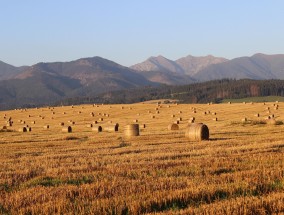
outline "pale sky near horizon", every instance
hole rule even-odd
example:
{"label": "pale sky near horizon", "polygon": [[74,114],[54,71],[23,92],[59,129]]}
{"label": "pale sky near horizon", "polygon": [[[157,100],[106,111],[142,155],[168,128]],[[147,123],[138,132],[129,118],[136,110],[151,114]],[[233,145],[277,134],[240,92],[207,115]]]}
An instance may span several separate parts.
{"label": "pale sky near horizon", "polygon": [[107,0],[101,1],[93,0],[50,0],[46,1],[24,0],[0,0],[0,61],[17,66],[34,64],[40,62],[69,61],[85,57],[101,56],[125,66],[129,66],[143,61],[152,56],[162,55],[167,58],[174,60],[188,55],[199,56],[204,56],[209,54],[230,59],[242,56],[250,56],[256,53],[275,54],[284,54],[284,0],[237,0],[233,1],[225,0],[142,0],[138,1],[132,0]]}

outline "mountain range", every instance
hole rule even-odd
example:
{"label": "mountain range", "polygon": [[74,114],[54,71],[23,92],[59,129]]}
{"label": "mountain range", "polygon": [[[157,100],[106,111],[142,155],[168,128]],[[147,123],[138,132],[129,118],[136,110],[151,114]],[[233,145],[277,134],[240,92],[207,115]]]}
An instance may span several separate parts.
{"label": "mountain range", "polygon": [[284,55],[274,55],[256,54],[250,57],[241,57],[230,60],[210,55],[203,57],[195,57],[190,55],[176,60],[171,60],[161,56],[151,57],[141,63],[136,64],[130,67],[126,67],[109,60],[100,57],[84,58],[68,62],[39,63],[31,66],[16,67],[0,61],[0,109],[13,108],[23,106],[33,106],[47,104],[62,99],[84,96],[92,96],[100,94],[100,93],[146,86],[158,86],[159,84],[176,85],[189,84],[193,83],[227,78],[232,79],[253,79],[257,80],[274,79],[284,79]]}

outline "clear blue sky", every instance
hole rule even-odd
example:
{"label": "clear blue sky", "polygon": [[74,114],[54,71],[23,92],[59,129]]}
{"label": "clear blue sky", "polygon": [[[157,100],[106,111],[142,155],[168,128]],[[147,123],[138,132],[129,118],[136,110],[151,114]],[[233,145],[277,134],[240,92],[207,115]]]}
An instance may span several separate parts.
{"label": "clear blue sky", "polygon": [[40,62],[69,61],[84,57],[100,56],[109,59],[126,66],[140,62],[151,56],[161,55],[174,60],[187,55],[202,56],[210,54],[231,59],[236,57],[253,55],[255,53],[278,54],[284,54],[284,0],[278,0],[162,0],[51,0],[0,0],[0,60],[16,66],[25,65],[30,65]]}

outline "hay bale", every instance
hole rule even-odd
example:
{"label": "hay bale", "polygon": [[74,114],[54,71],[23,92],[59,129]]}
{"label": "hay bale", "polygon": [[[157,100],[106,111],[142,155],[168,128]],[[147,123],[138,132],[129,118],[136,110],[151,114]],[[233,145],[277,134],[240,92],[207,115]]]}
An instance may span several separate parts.
{"label": "hay bale", "polygon": [[217,113],[216,112],[212,112],[212,115],[216,115]]}
{"label": "hay bale", "polygon": [[21,132],[27,132],[27,128],[25,127],[21,127],[21,129],[20,127],[18,131]]}
{"label": "hay bale", "polygon": [[114,125],[109,125],[104,128],[105,131],[112,132],[117,132],[119,127],[119,125],[117,124],[112,124]]}
{"label": "hay bale", "polygon": [[142,124],[142,128],[146,128],[146,124]]}
{"label": "hay bale", "polygon": [[138,119],[133,120],[134,123],[137,123],[138,121]]}
{"label": "hay bale", "polygon": [[8,122],[7,122],[6,126],[10,127],[14,124],[12,123],[14,122],[10,121]]}
{"label": "hay bale", "polygon": [[64,122],[60,122],[62,123],[59,123],[60,126],[64,126]]}
{"label": "hay bale", "polygon": [[7,129],[7,126],[2,126],[2,129],[5,130]]}
{"label": "hay bale", "polygon": [[193,119],[189,119],[188,123],[190,124],[195,122],[195,120]]}
{"label": "hay bale", "polygon": [[93,124],[98,124],[98,122],[96,121],[94,121]]}
{"label": "hay bale", "polygon": [[42,127],[46,130],[50,129],[49,128],[49,125],[45,125]]}
{"label": "hay bale", "polygon": [[179,128],[178,124],[173,123],[168,125],[168,130],[179,130]]}
{"label": "hay bale", "polygon": [[231,102],[228,102],[228,104],[231,104]]}
{"label": "hay bale", "polygon": [[31,124],[35,124],[37,122],[33,121],[32,120]]}
{"label": "hay bale", "polygon": [[130,125],[126,125],[124,128],[124,135],[127,137],[139,136],[140,135],[139,130],[139,124],[128,124]]}
{"label": "hay bale", "polygon": [[202,123],[194,123],[189,125],[188,125],[185,131],[185,137],[191,140],[198,141],[205,140],[209,140],[209,131],[208,126]]}
{"label": "hay bale", "polygon": [[195,120],[195,117],[190,117],[190,120]]}
{"label": "hay bale", "polygon": [[153,119],[156,117],[154,115],[150,117]]}
{"label": "hay bale", "polygon": [[93,126],[93,124],[88,124],[87,126],[88,128],[92,128]]}
{"label": "hay bale", "polygon": [[173,118],[176,116],[173,114],[172,117]]}
{"label": "hay bale", "polygon": [[247,118],[243,118],[242,121],[243,122],[247,122]]}
{"label": "hay bale", "polygon": [[180,124],[180,122],[181,121],[177,120],[173,123],[178,124]]}
{"label": "hay bale", "polygon": [[68,127],[63,127],[62,130],[62,132],[69,133],[73,132],[72,131],[72,127],[70,126],[66,126]]}
{"label": "hay bale", "polygon": [[254,115],[257,117],[260,117],[260,114],[258,113]]}
{"label": "hay bale", "polygon": [[218,121],[218,118],[216,117],[211,120],[215,121]]}
{"label": "hay bale", "polygon": [[267,124],[272,125],[276,125],[277,123],[275,119],[267,119],[266,122]]}
{"label": "hay bale", "polygon": [[26,124],[26,122],[25,121],[21,121],[21,124]]}
{"label": "hay bale", "polygon": [[93,131],[98,133],[103,131],[102,126],[97,125],[93,125],[92,131]]}
{"label": "hay bale", "polygon": [[27,126],[26,128],[28,132],[31,132],[32,130],[32,128]]}
{"label": "hay bale", "polygon": [[101,121],[105,120],[103,118],[99,118],[99,121],[103,122]]}

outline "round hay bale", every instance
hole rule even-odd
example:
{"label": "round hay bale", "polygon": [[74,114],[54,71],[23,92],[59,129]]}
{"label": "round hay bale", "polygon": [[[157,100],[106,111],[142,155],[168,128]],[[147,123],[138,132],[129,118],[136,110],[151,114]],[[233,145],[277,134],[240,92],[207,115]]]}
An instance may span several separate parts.
{"label": "round hay bale", "polygon": [[49,128],[49,125],[45,125],[42,127],[46,130],[50,129]]}
{"label": "round hay bale", "polygon": [[105,120],[103,118],[99,118],[99,121],[103,122],[101,121]]}
{"label": "round hay bale", "polygon": [[218,121],[218,118],[216,117],[211,120],[215,121]]}
{"label": "round hay bale", "polygon": [[114,125],[109,125],[104,128],[105,131],[112,132],[117,132],[119,127],[118,124],[112,124]]}
{"label": "round hay bale", "polygon": [[267,119],[266,122],[267,124],[272,125],[276,125],[277,124],[275,119]]}
{"label": "round hay bale", "polygon": [[156,110],[156,114],[159,114],[161,112],[157,111]]}
{"label": "round hay bale", "polygon": [[139,124],[128,124],[130,125],[126,125],[124,128],[124,135],[127,137],[137,136],[141,135],[139,133]]}
{"label": "round hay bale", "polygon": [[72,127],[70,126],[66,126],[68,127],[63,127],[62,130],[62,132],[69,133],[73,132],[72,131]]}
{"label": "round hay bale", "polygon": [[94,121],[93,124],[98,124],[98,122],[96,121]]}
{"label": "round hay bale", "polygon": [[207,115],[207,112],[206,111],[202,114]]}
{"label": "round hay bale", "polygon": [[216,115],[217,113],[216,112],[212,112],[212,115]]}
{"label": "round hay bale", "polygon": [[193,119],[189,119],[188,123],[190,124],[195,122],[195,120]]}
{"label": "round hay bale", "polygon": [[102,126],[96,125],[94,125],[92,129],[92,131],[97,132],[97,133],[102,132],[103,128],[102,130]]}
{"label": "round hay bale", "polygon": [[172,117],[173,118],[176,116],[173,114]]}
{"label": "round hay bale", "polygon": [[59,123],[60,126],[64,126],[64,122],[60,122],[62,123]]}
{"label": "round hay bale", "polygon": [[142,124],[142,128],[146,128],[146,124]]}
{"label": "round hay bale", "polygon": [[31,124],[35,124],[37,122],[33,121],[32,120]]}
{"label": "round hay bale", "polygon": [[11,127],[13,124],[10,120],[9,122],[7,122],[6,126],[7,126]]}
{"label": "round hay bale", "polygon": [[180,122],[181,121],[177,120],[173,123],[178,124],[180,124]]}
{"label": "round hay bale", "polygon": [[209,140],[209,131],[208,126],[202,123],[194,123],[189,125],[188,125],[185,131],[185,137],[186,137],[191,140],[198,141],[205,140]]}
{"label": "round hay bale", "polygon": [[168,125],[168,130],[179,130],[179,128],[178,124],[173,123]]}
{"label": "round hay bale", "polygon": [[177,117],[177,121],[182,121],[182,118],[180,116],[178,119]]}
{"label": "round hay bale", "polygon": [[28,132],[31,132],[32,130],[32,128],[30,127],[26,127]]}
{"label": "round hay bale", "polygon": [[138,121],[138,119],[133,120],[134,123],[137,123]]}
{"label": "round hay bale", "polygon": [[154,115],[150,117],[153,119],[156,117]]}
{"label": "round hay bale", "polygon": [[231,104],[231,102],[228,102],[228,104]]}
{"label": "round hay bale", "polygon": [[93,126],[93,124],[88,124],[87,126],[88,128],[92,128]]}
{"label": "round hay bale", "polygon": [[197,112],[195,110],[191,112],[195,114]]}
{"label": "round hay bale", "polygon": [[25,124],[27,122],[23,121],[22,120],[21,124]]}
{"label": "round hay bale", "polygon": [[242,121],[243,122],[247,122],[247,118],[243,118]]}
{"label": "round hay bale", "polygon": [[21,127],[21,129],[20,127],[18,131],[21,132],[27,132],[27,128],[25,127]]}
{"label": "round hay bale", "polygon": [[257,117],[260,117],[260,114],[258,113],[254,115]]}

